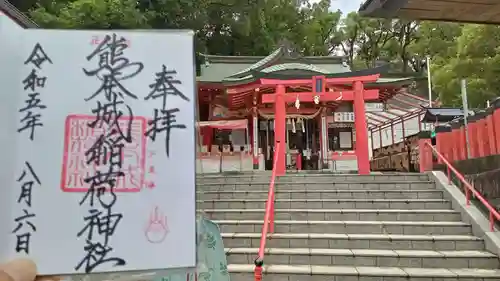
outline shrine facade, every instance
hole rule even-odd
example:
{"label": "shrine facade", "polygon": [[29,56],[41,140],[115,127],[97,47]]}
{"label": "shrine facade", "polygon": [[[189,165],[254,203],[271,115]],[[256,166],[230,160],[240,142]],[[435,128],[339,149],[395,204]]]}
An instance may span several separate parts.
{"label": "shrine facade", "polygon": [[366,126],[371,123],[364,112],[384,111],[384,102],[412,83],[412,78],[384,78],[383,74],[389,69],[385,66],[351,72],[343,57],[330,56],[320,57],[305,57],[294,55],[287,47],[281,47],[266,57],[202,55],[201,74],[198,78],[199,136],[198,171],[203,173],[227,171],[272,170],[274,152],[278,150],[276,171],[281,174],[288,170],[327,170],[345,172],[369,173],[369,140]]}

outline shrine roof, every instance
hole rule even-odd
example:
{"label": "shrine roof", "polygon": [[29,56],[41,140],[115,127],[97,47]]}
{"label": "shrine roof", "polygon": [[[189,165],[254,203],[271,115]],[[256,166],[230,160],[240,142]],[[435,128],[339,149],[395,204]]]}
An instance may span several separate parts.
{"label": "shrine roof", "polygon": [[429,20],[442,21],[463,22],[485,24],[500,24],[500,6],[497,1],[473,0],[365,0],[359,11],[360,15],[364,16],[380,18],[401,18],[413,20]]}
{"label": "shrine roof", "polygon": [[14,6],[6,0],[0,0],[0,15],[1,17],[2,13],[6,15],[24,28],[36,28],[39,26],[38,25],[20,11]]}
{"label": "shrine roof", "polygon": [[[389,64],[369,69],[351,71],[350,67],[344,63],[345,57],[339,56],[291,56],[285,52],[285,48],[281,47],[265,57],[251,56],[227,56],[201,55],[205,61],[201,66],[201,75],[197,77],[197,81],[202,83],[219,84],[226,86],[233,86],[251,83],[261,78],[279,79],[283,80],[300,79],[309,79],[315,75],[322,75],[329,78],[340,77],[348,77],[387,73],[389,70]],[[396,78],[380,78],[376,83],[372,83],[371,86],[402,86],[410,84],[415,77]]]}
{"label": "shrine roof", "polygon": [[426,108],[426,110],[424,116],[421,121],[424,122],[430,123],[437,122],[449,122],[458,118],[463,117],[464,113],[463,109],[457,108]]}
{"label": "shrine roof", "polygon": [[279,73],[286,72],[294,74],[305,74],[309,77],[314,74],[319,75],[325,75],[346,72],[350,72],[350,68],[344,62],[346,57],[342,56],[296,56],[292,54],[285,47],[280,47],[267,56],[218,56],[201,54],[204,60],[201,66],[201,75],[197,77],[197,81],[211,83],[221,83],[231,85],[250,83],[256,80],[255,73]]}

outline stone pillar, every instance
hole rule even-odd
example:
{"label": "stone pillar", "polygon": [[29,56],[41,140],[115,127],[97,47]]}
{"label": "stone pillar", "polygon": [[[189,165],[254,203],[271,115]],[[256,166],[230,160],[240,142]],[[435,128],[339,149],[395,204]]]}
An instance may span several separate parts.
{"label": "stone pillar", "polygon": [[357,157],[358,173],[362,175],[370,174],[369,155],[368,148],[368,144],[367,123],[365,113],[365,107],[363,83],[359,81],[355,81],[353,86],[354,90],[354,110],[355,118],[356,140],[356,153]]}
{"label": "stone pillar", "polygon": [[285,92],[286,90],[284,85],[277,85],[276,89],[275,110],[275,151],[277,150],[279,142],[279,150],[277,158],[277,175],[284,175],[286,170],[285,162],[286,152],[286,134],[286,104],[284,98]]}

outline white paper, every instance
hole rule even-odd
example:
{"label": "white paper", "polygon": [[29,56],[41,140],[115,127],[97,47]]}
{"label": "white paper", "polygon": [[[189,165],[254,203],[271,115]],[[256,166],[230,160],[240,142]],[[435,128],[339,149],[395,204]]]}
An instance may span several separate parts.
{"label": "white paper", "polygon": [[352,148],[352,133],[350,132],[339,132],[339,144],[340,148]]}
{"label": "white paper", "polygon": [[[9,49],[8,64],[0,64],[1,73],[9,72],[9,79],[2,82],[2,108],[6,118],[1,120],[4,131],[2,138],[2,195],[0,199],[2,229],[0,239],[0,261],[26,255],[36,261],[40,275],[58,275],[87,272],[85,263],[77,268],[88,253],[84,249],[87,239],[106,245],[105,231],[93,230],[93,237],[88,236],[88,230],[77,236],[86,226],[84,219],[92,208],[104,213],[108,211],[95,196],[94,207],[89,206],[89,199],[80,205],[90,185],[82,180],[94,174],[96,169],[104,172],[112,164],[86,164],[86,153],[106,129],[90,129],[87,124],[96,118],[92,110],[97,108],[97,102],[108,103],[103,92],[86,102],[103,84],[99,78],[85,75],[83,69],[92,70],[99,68],[99,61],[116,69],[119,64],[133,64],[121,69],[120,83],[138,99],[124,94],[117,99],[124,102],[118,109],[129,117],[126,105],[132,110],[134,118],[131,127],[132,143],[121,141],[124,145],[122,168],[125,176],[118,179],[115,190],[116,201],[109,212],[122,215],[114,232],[108,235],[107,247],[113,248],[104,258],[115,262],[105,262],[92,269],[91,273],[151,270],[192,267],[196,265],[195,176],[194,105],[195,101],[193,33],[189,31],[173,31],[169,32],[24,30],[18,38],[8,37],[6,41],[16,40],[18,47]],[[154,109],[179,109],[175,114],[175,124],[186,128],[171,128],[168,158],[166,154],[166,131],[158,132],[154,142],[147,133],[151,126]],[[33,113],[40,113],[43,127],[36,127],[33,142],[29,138],[28,131],[17,133],[17,129],[23,126],[22,119],[27,112],[17,112],[26,105],[28,94],[37,92],[45,109],[33,109]],[[162,72],[162,64],[169,71],[176,70],[170,76],[179,82],[174,85],[187,100],[172,94],[167,96],[165,108],[161,98],[145,100],[152,90],[157,78],[156,74]],[[86,59],[107,36],[125,39],[128,46],[110,64],[111,55]],[[24,64],[38,42],[52,63],[46,61],[38,68],[31,63]],[[39,77],[46,77],[45,87],[25,90],[22,82],[33,69]],[[24,246],[16,250],[18,235],[31,234],[28,255]],[[34,182],[31,191],[31,207],[27,203],[26,196],[19,201],[23,184]],[[36,231],[25,220],[18,231],[15,220],[26,212],[37,216],[29,219]],[[113,197],[108,190],[101,199],[109,203]],[[127,118],[122,117],[120,125],[124,130],[128,125]],[[124,76],[136,72],[140,63],[142,70],[127,80]],[[30,167],[39,178],[34,179]],[[111,149],[106,154],[109,162]],[[100,71],[101,80],[105,73]],[[159,84],[168,85],[161,80]]]}

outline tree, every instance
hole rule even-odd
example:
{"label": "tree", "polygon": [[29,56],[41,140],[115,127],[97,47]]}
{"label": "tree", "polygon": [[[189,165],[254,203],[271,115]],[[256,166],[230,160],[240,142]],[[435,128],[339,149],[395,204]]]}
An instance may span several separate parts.
{"label": "tree", "polygon": [[148,13],[141,12],[136,6],[136,1],[130,0],[76,0],[76,1],[64,3],[54,3],[49,6],[40,6],[30,13],[31,17],[42,26],[46,28],[77,29],[118,29],[141,28],[150,28],[148,21]]}
{"label": "tree", "polygon": [[468,99],[471,108],[484,108],[486,101],[494,98],[500,90],[500,83],[497,78],[500,71],[500,56],[498,55],[500,40],[500,28],[496,26],[465,25],[461,30],[460,36],[456,37],[453,43],[448,43],[448,50],[438,53],[448,57],[437,57],[436,62],[432,68],[432,75],[434,87],[439,94],[442,101],[448,105],[457,106],[461,105],[460,79],[466,79]]}
{"label": "tree", "polygon": [[332,41],[332,44],[334,47],[339,46],[343,52],[347,57],[347,62],[351,68],[354,68],[354,58],[357,53],[357,44],[361,35],[363,31],[359,14],[355,12],[350,12],[352,13],[347,14],[346,18],[341,21],[341,25],[335,34],[335,36]]}
{"label": "tree", "polygon": [[425,73],[422,62],[427,55],[431,57],[432,80],[433,88],[445,105],[457,105],[461,104],[459,79],[466,78],[468,82],[469,101],[472,107],[480,107],[500,91],[500,81],[497,77],[500,72],[500,28],[496,26],[463,25],[454,23],[422,22],[399,20],[362,18],[356,13],[351,13],[342,18],[341,11],[329,11],[330,1],[326,0],[313,4],[306,0],[121,0],[28,0],[12,2],[25,13],[29,8],[31,17],[44,28],[87,29],[158,29],[173,28],[194,30],[196,35],[196,48],[198,52],[223,55],[247,55],[264,56],[269,54],[284,40],[294,45],[301,54],[313,56],[344,53],[352,69],[375,67],[380,60],[390,62],[403,72]]}

